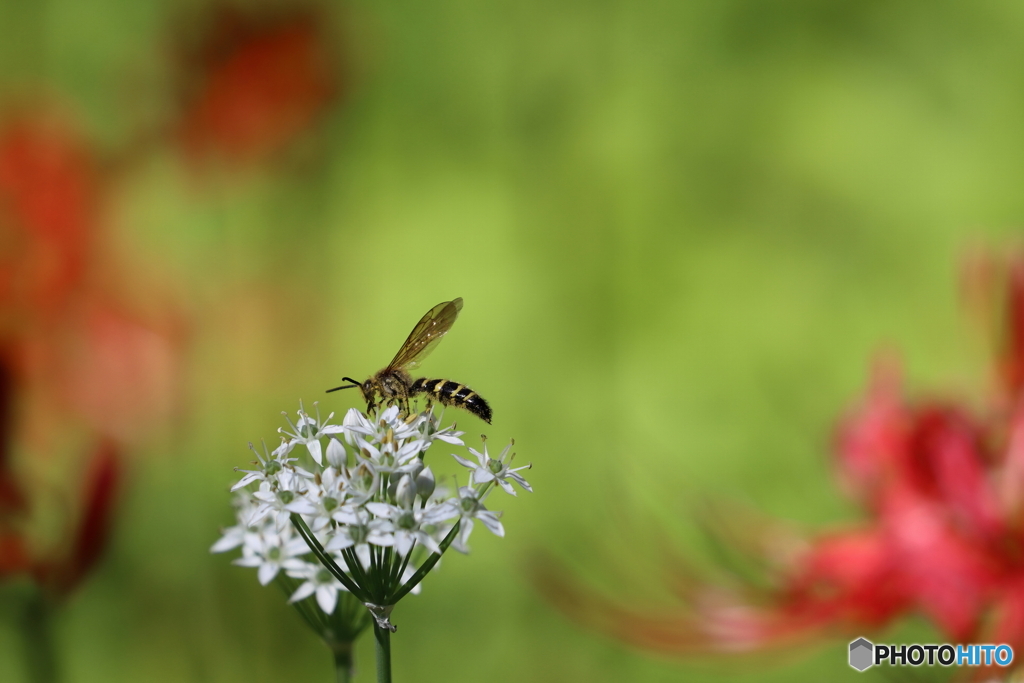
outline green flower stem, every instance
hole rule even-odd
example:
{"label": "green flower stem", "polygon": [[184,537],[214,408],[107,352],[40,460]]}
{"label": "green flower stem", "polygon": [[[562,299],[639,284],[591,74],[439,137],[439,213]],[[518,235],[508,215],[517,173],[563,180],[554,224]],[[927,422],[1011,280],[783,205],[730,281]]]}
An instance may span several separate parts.
{"label": "green flower stem", "polygon": [[382,628],[374,622],[374,630],[376,646],[376,657],[377,679],[377,683],[391,683],[392,679],[391,672],[391,654],[390,637],[391,631],[387,628]]}
{"label": "green flower stem", "polygon": [[24,639],[24,651],[29,682],[34,683],[54,683],[60,680],[59,670],[57,664],[53,636],[53,607],[40,590],[25,602],[21,629]]}
{"label": "green flower stem", "polygon": [[344,647],[336,647],[334,651],[334,657],[337,683],[350,683],[353,673],[353,660],[351,643]]}
{"label": "green flower stem", "polygon": [[[371,618],[365,607],[356,597],[346,593],[341,593],[334,614],[325,614],[310,597],[291,604],[330,649],[333,656],[337,681],[346,683],[352,679],[354,668],[353,643],[368,624]],[[282,572],[274,580],[288,596],[294,593],[300,582]]]}

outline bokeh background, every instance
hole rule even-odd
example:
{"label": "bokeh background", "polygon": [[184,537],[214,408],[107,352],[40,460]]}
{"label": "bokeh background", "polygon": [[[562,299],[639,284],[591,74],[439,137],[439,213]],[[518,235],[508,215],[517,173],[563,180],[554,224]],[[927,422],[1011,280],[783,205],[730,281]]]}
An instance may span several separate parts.
{"label": "bokeh background", "polygon": [[[546,603],[529,580],[531,559],[542,548],[601,575],[611,539],[617,561],[645,576],[646,535],[620,534],[622,525],[669,530],[688,549],[695,503],[725,497],[797,523],[819,524],[857,518],[831,478],[830,439],[836,419],[863,388],[870,360],[879,348],[900,348],[911,383],[968,395],[984,386],[987,347],[959,306],[958,266],[967,250],[1014,242],[1024,208],[1024,9],[1016,2],[961,3],[698,0],[687,2],[347,2],[287,8],[262,2],[0,1],[0,121],[54,112],[95,159],[102,194],[87,259],[107,290],[166,335],[158,391],[133,395],[134,377],[88,385],[123,394],[101,417],[140,425],[123,443],[121,483],[107,550],[54,616],[59,663],[67,681],[236,681],[321,680],[332,675],[328,655],[279,593],[207,549],[232,518],[227,488],[250,457],[246,442],[274,438],[281,415],[303,399],[340,412],[358,403],[354,392],[324,395],[344,375],[363,377],[385,365],[420,315],[438,302],[464,296],[463,316],[423,370],[472,384],[496,409],[493,427],[460,417],[468,433],[514,439],[536,493],[502,500],[507,539],[476,536],[472,556],[452,558],[394,613],[397,680],[514,681],[845,680],[845,641],[751,662],[655,657],[581,629]],[[70,455],[35,461],[31,444],[10,455],[26,491],[53,504],[82,477]],[[24,681],[18,609],[28,580],[11,578],[0,597],[0,680]],[[281,26],[298,26],[298,54],[266,46],[233,73],[223,57]],[[926,623],[910,620],[887,637],[935,639]],[[251,129],[242,103],[286,110]],[[115,414],[141,401],[165,401],[155,415]],[[364,681],[372,679],[372,642],[357,651]],[[290,77],[253,77],[263,57]],[[28,258],[6,236],[6,261]],[[270,88],[246,100],[253,78]]]}

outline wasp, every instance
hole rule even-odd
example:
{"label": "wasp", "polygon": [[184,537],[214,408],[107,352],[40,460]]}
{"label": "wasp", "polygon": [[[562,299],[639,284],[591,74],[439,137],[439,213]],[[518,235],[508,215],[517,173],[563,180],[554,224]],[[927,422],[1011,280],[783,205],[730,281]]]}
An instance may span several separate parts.
{"label": "wasp", "polygon": [[348,384],[326,390],[330,392],[358,387],[367,403],[368,411],[386,403],[397,403],[408,412],[410,399],[422,394],[442,404],[465,409],[490,424],[492,416],[491,408],[485,399],[465,385],[451,380],[421,378],[413,380],[409,371],[417,368],[426,356],[431,353],[446,333],[450,330],[463,306],[462,297],[433,306],[417,323],[393,359],[386,367],[362,382],[346,377],[341,378]]}

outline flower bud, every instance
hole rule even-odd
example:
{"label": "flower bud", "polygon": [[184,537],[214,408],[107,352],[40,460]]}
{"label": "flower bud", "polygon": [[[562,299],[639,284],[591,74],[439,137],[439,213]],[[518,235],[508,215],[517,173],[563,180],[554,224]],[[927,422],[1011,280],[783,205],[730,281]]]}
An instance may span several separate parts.
{"label": "flower bud", "polygon": [[326,449],[326,455],[328,463],[332,466],[339,469],[346,464],[347,456],[344,446],[335,438],[331,438]]}
{"label": "flower bud", "polygon": [[396,488],[395,496],[395,501],[398,506],[402,508],[411,508],[413,504],[416,493],[416,487],[411,476],[406,474],[400,478]]}
{"label": "flower bud", "polygon": [[427,501],[434,492],[436,484],[435,478],[429,466],[422,469],[415,477],[416,491],[423,501]]}

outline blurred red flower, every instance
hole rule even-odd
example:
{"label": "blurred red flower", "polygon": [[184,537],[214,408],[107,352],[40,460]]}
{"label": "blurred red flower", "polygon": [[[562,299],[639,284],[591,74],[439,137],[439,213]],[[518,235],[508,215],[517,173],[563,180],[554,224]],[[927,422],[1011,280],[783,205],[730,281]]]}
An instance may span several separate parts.
{"label": "blurred red flower", "polygon": [[[842,487],[865,508],[866,521],[795,540],[765,530],[748,558],[769,570],[757,580],[728,585],[695,580],[691,571],[679,582],[685,606],[674,611],[641,611],[601,593],[584,589],[554,563],[545,564],[538,575],[540,588],[556,605],[578,620],[642,648],[679,653],[752,651],[835,635],[857,636],[886,625],[912,611],[926,615],[947,641],[1007,643],[1019,650],[1024,645],[1024,373],[1024,257],[1003,264],[987,264],[1001,286],[1002,332],[992,399],[984,410],[932,398],[909,400],[902,389],[899,371],[892,360],[878,363],[865,398],[841,423],[836,436],[837,473]],[[779,547],[799,548],[779,559]]]}
{"label": "blurred red flower", "polygon": [[255,162],[271,157],[312,127],[342,88],[337,66],[332,59],[325,32],[329,23],[324,10],[313,5],[302,5],[267,13],[224,8],[213,14],[206,27],[200,26],[197,39],[191,35],[197,29],[190,27],[191,46],[183,51],[184,102],[179,134],[186,151],[195,158],[217,157],[230,162]]}
{"label": "blurred red flower", "polygon": [[[79,134],[49,108],[34,108],[0,117],[0,428],[0,577],[30,573],[51,594],[65,594],[75,587],[100,558],[111,528],[126,447],[154,422],[168,415],[174,393],[178,330],[174,315],[163,309],[145,316],[127,309],[105,283],[118,282],[98,245],[105,188],[93,150]],[[63,510],[62,536],[54,542],[44,542],[31,532],[46,496],[36,478],[48,468],[65,470],[80,490],[58,494],[74,502]]]}

